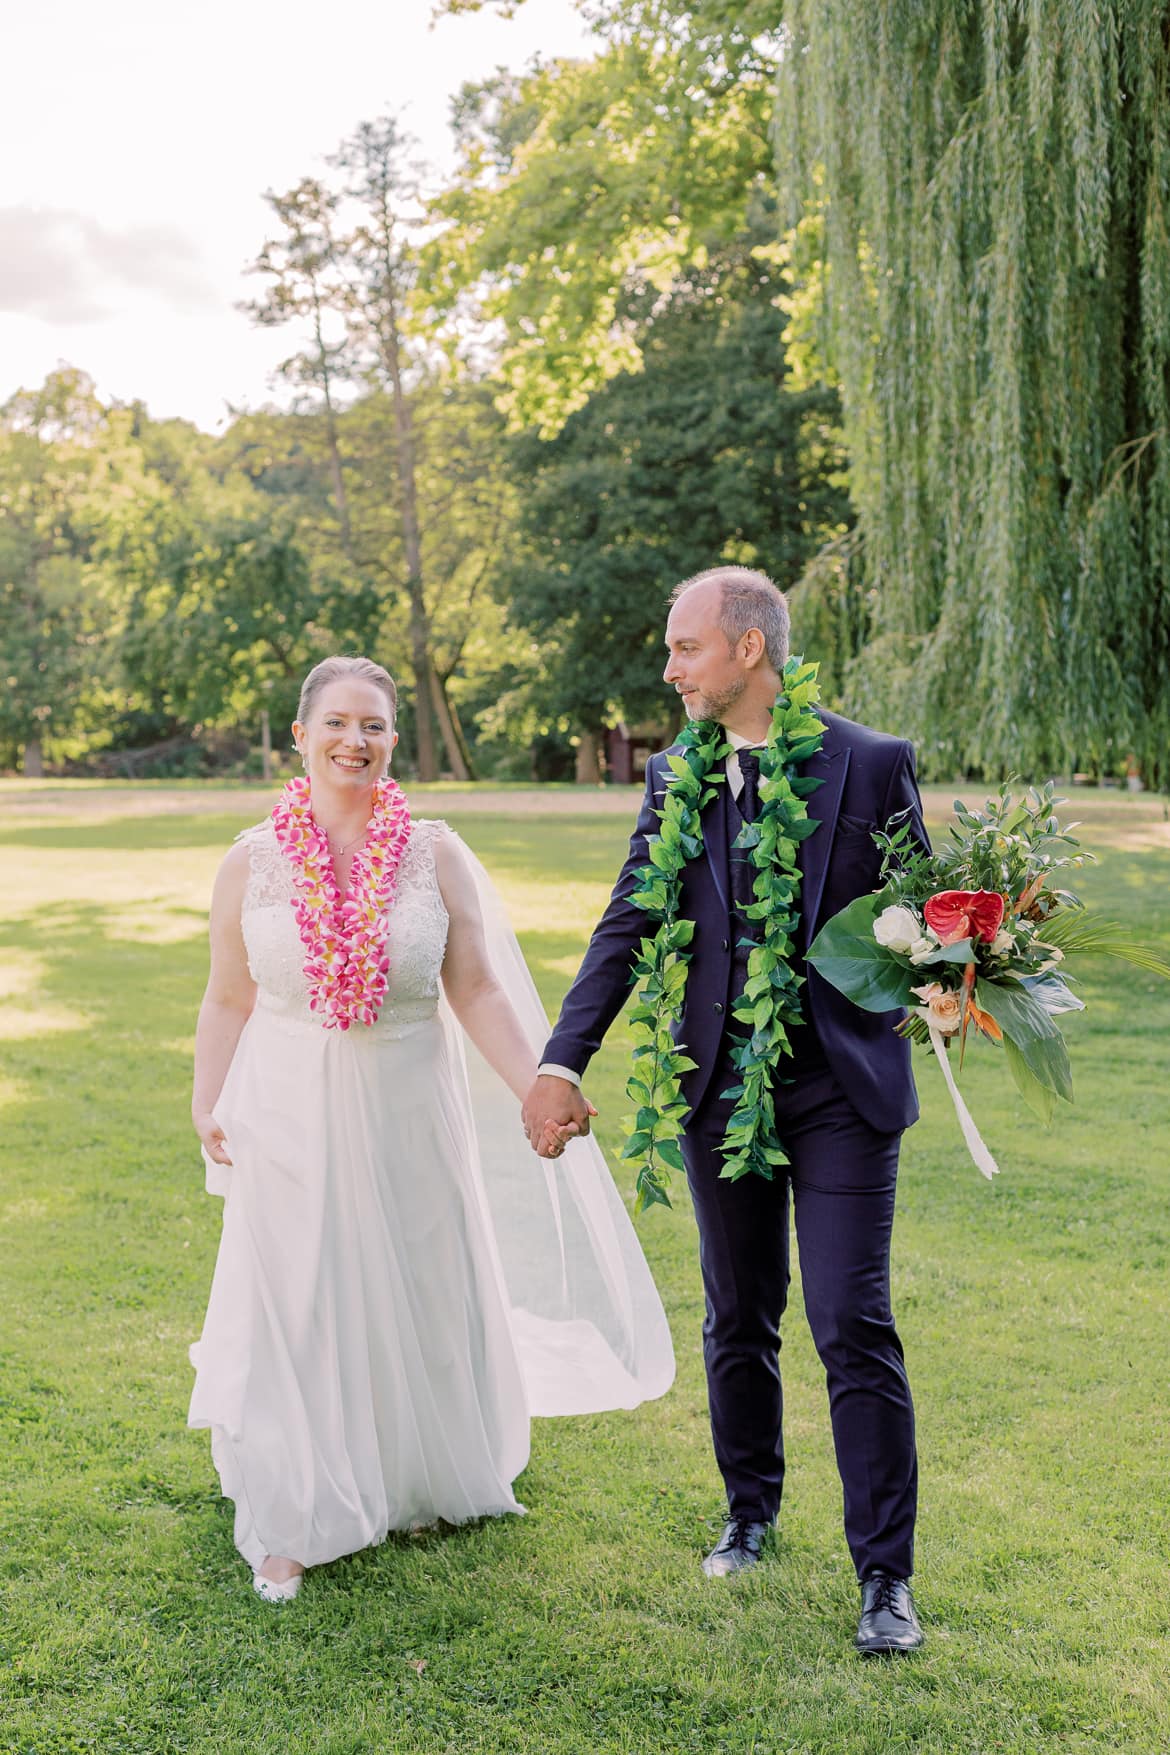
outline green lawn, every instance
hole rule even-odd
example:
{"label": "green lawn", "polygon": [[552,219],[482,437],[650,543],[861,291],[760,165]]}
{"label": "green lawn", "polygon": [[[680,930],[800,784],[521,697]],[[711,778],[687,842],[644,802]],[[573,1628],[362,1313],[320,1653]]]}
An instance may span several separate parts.
{"label": "green lawn", "polygon": [[[185,1430],[189,1342],[198,1332],[217,1239],[219,1204],[206,1197],[187,1110],[192,1030],[205,967],[202,912],[218,855],[242,820],[225,814],[0,826],[0,1057],[2,1330],[0,1334],[0,1751],[156,1755],[163,1751],[569,1755],[702,1750],[760,1755],[1170,1750],[1170,1224],[1166,1062],[1170,987],[1122,965],[1086,964],[1088,1013],[1068,1023],[1080,1103],[1046,1133],[1030,1120],[985,1048],[964,1075],[964,1090],[1004,1173],[988,1187],[967,1160],[936,1067],[920,1064],[924,1117],[904,1146],[894,1294],[918,1403],[923,1491],[917,1593],[930,1644],[916,1659],[865,1665],[850,1652],[858,1596],[844,1547],[822,1379],[794,1291],[785,1344],[790,1475],[776,1558],[736,1584],[705,1582],[697,1564],[719,1523],[720,1495],[706,1431],[695,1227],[684,1205],[638,1222],[674,1327],[680,1376],[668,1397],[635,1413],[536,1424],[523,1519],[402,1538],[313,1573],[299,1602],[275,1612],[252,1597],[202,1435]],[[550,1009],[566,986],[625,846],[620,819],[474,816],[455,795],[442,806],[501,881]],[[1084,891],[1170,950],[1170,844],[1157,831],[1127,838],[1122,800],[1094,842],[1102,856]],[[606,1143],[619,1141],[624,1048],[616,1028],[590,1083]]]}

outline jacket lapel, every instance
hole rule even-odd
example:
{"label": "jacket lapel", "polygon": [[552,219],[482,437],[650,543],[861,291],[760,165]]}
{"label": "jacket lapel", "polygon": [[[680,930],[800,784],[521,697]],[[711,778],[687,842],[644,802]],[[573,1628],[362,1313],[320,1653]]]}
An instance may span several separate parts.
{"label": "jacket lapel", "polygon": [[724,909],[729,913],[731,893],[729,843],[727,812],[730,807],[729,783],[725,780],[717,788],[717,795],[702,813],[703,847],[720,901]]}
{"label": "jacket lapel", "polygon": [[[716,785],[716,797],[706,806],[701,815],[703,855],[720,903],[724,910],[730,912],[730,873],[726,816],[728,792],[726,781]],[[665,758],[672,753],[681,753],[676,747],[651,759],[656,763],[654,790],[656,807],[661,807],[671,775]],[[698,867],[684,868],[684,883],[687,869],[693,874]]]}
{"label": "jacket lapel", "polygon": [[823,748],[805,764],[802,771],[807,777],[821,779],[822,783],[806,801],[809,813],[820,825],[798,848],[798,863],[802,874],[801,911],[804,945],[811,944],[815,931],[850,755],[847,746],[832,750]]}

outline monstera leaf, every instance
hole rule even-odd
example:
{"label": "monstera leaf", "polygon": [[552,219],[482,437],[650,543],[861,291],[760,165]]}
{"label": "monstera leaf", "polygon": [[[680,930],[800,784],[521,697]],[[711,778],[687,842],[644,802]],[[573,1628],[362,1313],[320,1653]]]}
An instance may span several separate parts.
{"label": "monstera leaf", "polygon": [[1071,1071],[1067,1049],[1059,1029],[1042,1003],[1018,981],[996,982],[983,980],[978,983],[978,1003],[998,1024],[1005,1038],[1018,1052],[1021,1068],[1013,1054],[1008,1057],[1018,1087],[1027,1100],[1032,1101],[1032,1087],[1037,1084],[1061,1099],[1071,1102],[1073,1097]]}
{"label": "monstera leaf", "polygon": [[806,960],[815,967],[821,976],[862,1010],[882,1013],[912,1003],[911,987],[922,978],[873,937],[873,922],[891,900],[887,891],[858,898],[825,924],[809,949]]}

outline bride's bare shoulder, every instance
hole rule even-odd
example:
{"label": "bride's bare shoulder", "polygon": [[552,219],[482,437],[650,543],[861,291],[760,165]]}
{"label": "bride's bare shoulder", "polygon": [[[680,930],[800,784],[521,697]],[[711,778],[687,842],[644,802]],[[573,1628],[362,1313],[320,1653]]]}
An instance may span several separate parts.
{"label": "bride's bare shoulder", "polygon": [[419,850],[429,851],[437,867],[449,863],[458,855],[452,850],[459,845],[459,836],[443,819],[414,819],[412,838]]}
{"label": "bride's bare shoulder", "polygon": [[216,903],[230,905],[242,902],[252,869],[253,852],[258,845],[263,846],[268,825],[266,821],[252,826],[241,833],[227,850],[220,863],[214,885],[213,898]]}
{"label": "bride's bare shoulder", "polygon": [[216,893],[239,890],[241,894],[247,881],[251,865],[251,849],[247,840],[241,836],[228,848],[220,863],[215,882]]}
{"label": "bride's bare shoulder", "polygon": [[269,825],[266,819],[260,823],[252,825],[240,832],[225,853],[220,866],[220,871],[230,871],[236,869],[247,871],[251,858],[253,848],[264,843]]}
{"label": "bride's bare shoulder", "polygon": [[469,896],[474,894],[475,886],[459,835],[439,818],[427,821],[428,839],[434,863],[435,874],[444,903],[450,913],[461,904],[465,907]]}

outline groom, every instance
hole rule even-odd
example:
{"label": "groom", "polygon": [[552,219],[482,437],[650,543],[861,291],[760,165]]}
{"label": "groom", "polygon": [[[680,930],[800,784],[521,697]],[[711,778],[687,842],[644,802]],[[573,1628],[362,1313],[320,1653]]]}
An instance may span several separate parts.
{"label": "groom", "polygon": [[[730,1574],[757,1563],[779,1508],[784,1474],[779,1326],[789,1283],[789,1197],[794,1211],[806,1314],[826,1375],[847,1539],[861,1585],[862,1613],[855,1645],[866,1654],[908,1651],[923,1643],[911,1596],[917,1471],[912,1400],[889,1300],[889,1259],[900,1135],[918,1116],[907,1042],[893,1032],[898,1014],[872,1015],[856,1008],[802,963],[818,924],[878,885],[880,860],[871,832],[900,819],[926,847],[911,745],[823,711],[824,743],[799,772],[823,781],[807,801],[818,827],[802,844],[798,968],[807,974],[800,1024],[775,1089],[776,1128],[790,1163],[770,1182],[753,1173],[735,1182],[721,1179],[720,1143],[733,1104],[722,1094],[737,1081],[728,1022],[745,980],[754,926],[737,911],[752,900],[753,869],[733,844],[758,809],[759,760],[788,653],[789,616],[785,597],[766,576],[740,566],[713,567],[676,587],[667,624],[665,681],[675,687],[690,719],[721,721],[732,749],[723,784],[703,812],[703,850],[684,867],[680,915],[696,922],[680,1037],[697,1066],[682,1081],[690,1110],[681,1147],[698,1222],[706,1311],[703,1336],[714,1450],[727,1490],[729,1517],[719,1542],[702,1564],[709,1577]],[[622,871],[562,1009],[525,1107],[525,1127],[536,1148],[548,1123],[585,1134],[590,1125],[579,1079],[629,994],[639,941],[654,928],[630,900],[670,775],[665,751],[648,763],[646,793]]]}

